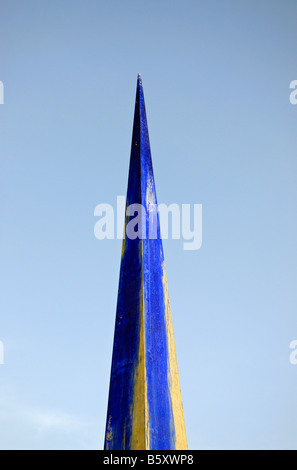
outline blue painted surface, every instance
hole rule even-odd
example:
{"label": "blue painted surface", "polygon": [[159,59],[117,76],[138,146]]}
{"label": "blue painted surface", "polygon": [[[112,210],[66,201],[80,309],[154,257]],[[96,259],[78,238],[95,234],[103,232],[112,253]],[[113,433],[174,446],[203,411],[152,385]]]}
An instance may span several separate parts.
{"label": "blue painted surface", "polygon": [[[133,399],[134,374],[138,356],[140,320],[140,301],[142,261],[139,255],[141,241],[137,237],[134,241],[126,237],[124,241],[124,252],[121,263],[117,307],[110,385],[106,435],[111,428],[112,438],[109,442],[105,437],[105,448],[116,449],[129,449],[132,428],[131,413],[130,409]],[[140,183],[141,175],[140,168],[141,164],[140,157],[140,123],[138,105],[138,100],[136,99],[130,163],[127,196],[127,204],[137,203],[141,204],[141,188]],[[126,217],[125,225],[130,218]]]}
{"label": "blue painted surface", "polygon": [[[174,449],[175,434],[168,382],[168,373],[167,340],[165,318],[165,305],[162,278],[163,272],[162,267],[164,260],[159,220],[157,217],[157,239],[143,239],[143,277],[145,310],[145,332],[146,346],[145,355],[146,359],[147,393],[150,435],[149,440],[152,449]],[[148,217],[150,204],[157,204],[157,199],[152,164],[145,105],[141,81],[138,79],[140,113],[141,121],[141,181],[142,203],[146,210],[146,234],[149,234],[149,222]],[[149,187],[149,198],[147,193]]]}
{"label": "blue painted surface", "polygon": [[[159,216],[155,219],[157,238],[149,239],[149,210],[157,201],[151,156],[144,98],[141,78],[138,76],[127,194],[127,205],[135,203],[142,204],[146,210],[146,218],[142,220],[146,227],[147,238],[131,240],[127,236],[123,242],[122,260],[121,265],[111,373],[105,442],[105,449],[177,449],[176,425],[182,430],[183,438],[179,440],[186,449],[186,441],[178,377],[177,381],[178,387],[172,385],[172,365],[176,359],[171,357],[172,351],[169,346],[170,339],[168,314],[165,310],[168,303],[166,298],[164,274],[164,258],[160,231]],[[173,402],[179,404],[174,417]],[[136,438],[133,432],[133,426],[137,429]],[[126,216],[125,225],[131,219]]]}

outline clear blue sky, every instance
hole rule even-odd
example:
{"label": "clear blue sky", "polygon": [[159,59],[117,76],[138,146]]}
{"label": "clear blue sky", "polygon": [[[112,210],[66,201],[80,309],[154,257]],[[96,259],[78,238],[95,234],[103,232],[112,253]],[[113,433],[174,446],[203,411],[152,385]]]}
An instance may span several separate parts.
{"label": "clear blue sky", "polygon": [[289,83],[297,77],[297,1],[288,0],[211,1],[177,0],[70,0],[2,0],[0,6],[0,79],[4,84],[5,104],[0,106],[1,122],[1,291],[0,338],[5,348],[5,364],[0,365],[0,449],[94,449],[103,447],[120,260],[121,242],[117,240],[100,241],[94,238],[94,207],[101,202],[115,204],[117,196],[126,193],[137,72],[142,73],[158,199],[165,203],[201,203],[203,207],[203,244],[199,251],[184,251],[182,240],[163,241],[189,447],[193,449],[297,448],[297,367],[289,363],[289,343],[297,337],[297,249],[297,181],[297,107],[289,103]]}

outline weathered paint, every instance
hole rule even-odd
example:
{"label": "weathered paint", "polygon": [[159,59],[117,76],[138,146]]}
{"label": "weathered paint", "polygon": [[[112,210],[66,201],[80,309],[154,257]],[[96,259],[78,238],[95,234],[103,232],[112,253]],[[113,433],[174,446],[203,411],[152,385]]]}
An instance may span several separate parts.
{"label": "weathered paint", "polygon": [[[130,449],[147,449],[156,450],[187,449],[187,444],[173,332],[159,219],[158,215],[155,220],[157,239],[144,238],[132,240],[126,236],[123,241],[112,363],[104,448],[113,450]],[[135,203],[142,204],[146,210],[146,234],[149,235],[149,212],[151,204],[157,204],[142,83],[141,77],[138,75],[126,206]],[[126,215],[125,227],[132,217]]]}

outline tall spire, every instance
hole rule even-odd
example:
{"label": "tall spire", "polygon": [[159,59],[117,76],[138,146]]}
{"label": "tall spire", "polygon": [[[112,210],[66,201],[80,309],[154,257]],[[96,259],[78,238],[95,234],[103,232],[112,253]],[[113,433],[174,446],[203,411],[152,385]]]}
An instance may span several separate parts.
{"label": "tall spire", "polygon": [[[138,74],[126,207],[125,228],[125,236],[123,242],[111,373],[105,440],[104,448],[114,450],[131,449],[154,450],[187,449],[187,444],[179,379],[169,301],[162,243],[160,232],[159,216],[151,217],[157,203],[141,75]],[[141,204],[144,209],[139,218],[135,225],[134,208],[131,204]],[[129,221],[137,231],[129,234]]]}

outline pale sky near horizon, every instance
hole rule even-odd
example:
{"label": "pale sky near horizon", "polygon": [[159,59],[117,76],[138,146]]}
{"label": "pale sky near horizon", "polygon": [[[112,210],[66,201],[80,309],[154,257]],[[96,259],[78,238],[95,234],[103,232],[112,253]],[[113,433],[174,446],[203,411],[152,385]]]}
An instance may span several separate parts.
{"label": "pale sky near horizon", "polygon": [[164,240],[164,251],[189,449],[297,449],[297,365],[290,364],[290,342],[297,339],[297,248],[297,183],[297,105],[290,104],[290,82],[297,79],[297,2],[292,0],[221,0],[146,0],[64,0],[0,0],[0,79],[4,85],[4,105],[0,105],[1,123],[0,157],[1,253],[0,340],[3,344],[5,364],[0,364],[0,449],[103,449],[121,249],[121,240],[97,240],[94,235],[94,209],[100,202],[115,205],[117,196],[126,194],[137,72],[142,74],[158,202],[203,204],[203,243],[198,251],[184,251],[183,240]]}

